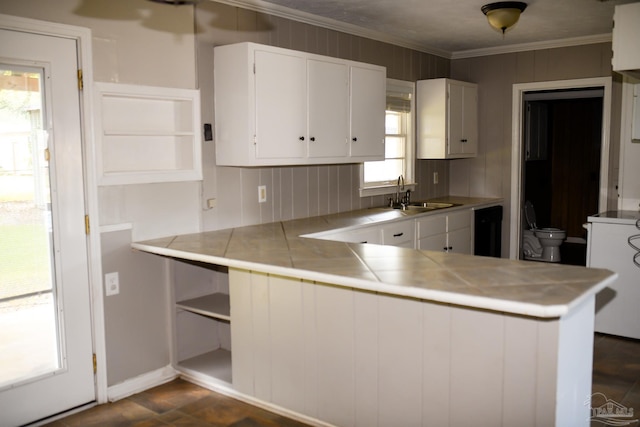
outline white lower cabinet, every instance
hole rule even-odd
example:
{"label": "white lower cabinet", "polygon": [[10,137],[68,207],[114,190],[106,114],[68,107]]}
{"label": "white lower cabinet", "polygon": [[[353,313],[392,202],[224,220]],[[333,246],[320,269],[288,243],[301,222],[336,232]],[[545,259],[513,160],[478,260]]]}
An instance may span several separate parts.
{"label": "white lower cabinet", "polygon": [[416,233],[417,249],[439,251],[452,252],[462,254],[472,254],[471,218],[472,211],[468,210],[464,210],[447,214],[431,215],[416,220]]}
{"label": "white lower cabinet", "polygon": [[228,272],[226,267],[178,261],[172,261],[173,281],[173,295],[172,302],[174,342],[173,357],[175,368],[193,376],[205,376],[228,384],[232,384],[230,312]]}

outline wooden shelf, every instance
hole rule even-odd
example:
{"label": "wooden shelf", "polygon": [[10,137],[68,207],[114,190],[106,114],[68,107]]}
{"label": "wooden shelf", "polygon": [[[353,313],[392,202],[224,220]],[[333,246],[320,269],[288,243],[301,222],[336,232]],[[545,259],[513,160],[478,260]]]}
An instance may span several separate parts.
{"label": "wooden shelf", "polygon": [[178,368],[181,368],[209,376],[228,383],[232,384],[231,351],[220,348],[219,349],[196,356],[182,361],[178,362]]}
{"label": "wooden shelf", "polygon": [[182,301],[176,302],[176,307],[195,313],[209,317],[229,321],[231,320],[230,315],[230,308],[229,295],[219,293],[215,293],[200,297]]}

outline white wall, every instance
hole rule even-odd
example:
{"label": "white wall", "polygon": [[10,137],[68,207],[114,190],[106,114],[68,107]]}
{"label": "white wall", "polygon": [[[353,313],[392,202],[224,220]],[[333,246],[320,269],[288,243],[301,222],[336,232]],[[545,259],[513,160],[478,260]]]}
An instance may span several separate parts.
{"label": "white wall", "polygon": [[[502,197],[505,201],[505,206],[511,206],[511,190],[512,110],[512,98],[513,84],[522,83],[611,76],[611,43],[599,43],[595,44],[514,53],[462,59],[452,61],[451,78],[477,83],[479,87],[479,155],[472,159],[453,160],[450,165],[450,193],[456,195],[482,197]],[[502,233],[502,246],[503,256],[508,256],[510,248],[510,210],[505,208]],[[611,150],[615,153],[610,158],[610,169],[617,166],[616,150],[619,140],[613,138],[618,134],[614,127],[619,126],[619,117],[614,116],[618,110],[614,108],[612,112]],[[616,179],[609,179],[610,194],[615,194]],[[620,102],[615,89],[612,95],[612,102],[614,106]]]}
{"label": "white wall", "polygon": [[[217,167],[215,163],[215,140],[203,144],[203,199],[216,199],[216,207],[203,212],[204,230],[209,230],[313,216],[381,205],[385,204],[385,196],[360,198],[358,193],[359,181],[359,165],[340,165],[250,168]],[[214,123],[213,46],[248,41],[387,66],[387,77],[411,81],[422,79],[449,76],[449,60],[392,45],[218,3],[204,1],[196,7],[198,76],[198,86],[201,91],[203,123]],[[448,195],[448,161],[422,161],[416,163],[416,177],[419,184],[414,199]],[[267,203],[258,204],[257,185],[267,185]],[[442,178],[438,185],[432,184],[430,178],[436,170]]]}

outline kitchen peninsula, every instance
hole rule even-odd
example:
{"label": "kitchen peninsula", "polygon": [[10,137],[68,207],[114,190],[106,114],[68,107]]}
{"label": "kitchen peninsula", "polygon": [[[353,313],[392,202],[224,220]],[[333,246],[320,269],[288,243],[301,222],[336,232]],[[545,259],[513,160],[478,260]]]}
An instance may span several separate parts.
{"label": "kitchen peninsula", "polygon": [[[230,324],[230,375],[224,379],[236,393],[319,425],[358,426],[423,425],[456,426],[476,425],[485,426],[589,426],[595,294],[615,279],[615,274],[607,270],[463,255],[365,243],[348,243],[304,237],[330,230],[417,220],[436,213],[409,214],[395,209],[364,209],[345,213],[164,238],[131,244],[134,249],[168,257],[168,262],[227,273],[230,304],[219,317]],[[490,200],[466,199],[450,210],[467,210],[492,204]],[[198,313],[198,309],[177,303],[177,316],[185,310]],[[178,286],[178,267],[173,269],[172,286]],[[188,368],[185,376],[204,382]]]}

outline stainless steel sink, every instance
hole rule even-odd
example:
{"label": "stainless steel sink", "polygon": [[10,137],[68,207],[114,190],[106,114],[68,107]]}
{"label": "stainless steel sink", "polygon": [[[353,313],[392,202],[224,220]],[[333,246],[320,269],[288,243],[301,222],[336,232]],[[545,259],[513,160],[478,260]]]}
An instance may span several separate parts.
{"label": "stainless steel sink", "polygon": [[374,209],[393,210],[399,210],[407,214],[416,214],[426,212],[458,206],[460,205],[453,203],[435,202],[418,201],[409,203],[408,205],[401,205],[399,204],[391,206],[379,207]]}

